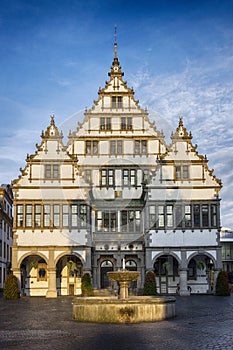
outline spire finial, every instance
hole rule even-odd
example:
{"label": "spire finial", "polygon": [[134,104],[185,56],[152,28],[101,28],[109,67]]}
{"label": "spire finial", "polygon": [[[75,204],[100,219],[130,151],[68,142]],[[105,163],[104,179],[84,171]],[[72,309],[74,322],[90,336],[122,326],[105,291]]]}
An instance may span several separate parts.
{"label": "spire finial", "polygon": [[179,125],[180,127],[183,126],[183,117],[181,115],[179,118]]}
{"label": "spire finial", "polygon": [[115,24],[114,31],[114,58],[117,58],[117,49],[116,34],[116,30],[117,28]]}
{"label": "spire finial", "polygon": [[54,122],[54,112],[51,116],[51,125],[52,125],[56,124]]}

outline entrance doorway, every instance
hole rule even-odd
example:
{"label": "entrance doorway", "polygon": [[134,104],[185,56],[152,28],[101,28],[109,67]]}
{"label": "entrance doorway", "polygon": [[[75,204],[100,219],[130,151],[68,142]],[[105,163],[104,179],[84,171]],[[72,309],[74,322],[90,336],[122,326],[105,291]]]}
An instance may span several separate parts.
{"label": "entrance doorway", "polygon": [[74,296],[74,284],[69,284],[69,296]]}
{"label": "entrance doorway", "polygon": [[176,292],[177,286],[179,282],[178,261],[172,256],[168,255],[164,255],[155,260],[154,269],[156,276],[158,291],[161,294],[168,294],[170,293],[175,294]]}
{"label": "entrance doorway", "polygon": [[101,263],[101,281],[100,280],[101,289],[105,289],[105,288],[109,287],[110,282],[107,276],[107,272],[109,272],[113,271],[113,265],[111,261],[110,260],[106,260]]}

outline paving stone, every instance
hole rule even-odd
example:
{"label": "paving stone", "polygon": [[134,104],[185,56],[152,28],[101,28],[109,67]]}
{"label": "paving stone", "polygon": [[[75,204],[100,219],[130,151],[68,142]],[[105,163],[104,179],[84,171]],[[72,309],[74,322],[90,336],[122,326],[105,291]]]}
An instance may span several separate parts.
{"label": "paving stone", "polygon": [[49,299],[36,297],[30,298],[23,298],[11,301],[0,299],[0,349],[29,350],[73,350],[77,349],[88,350],[158,350],[233,350],[233,294],[229,297],[201,296],[203,295],[185,297],[177,297],[176,306],[177,316],[173,319],[152,323],[130,324],[99,324],[78,322],[72,319],[72,297],[60,297],[56,299]]}

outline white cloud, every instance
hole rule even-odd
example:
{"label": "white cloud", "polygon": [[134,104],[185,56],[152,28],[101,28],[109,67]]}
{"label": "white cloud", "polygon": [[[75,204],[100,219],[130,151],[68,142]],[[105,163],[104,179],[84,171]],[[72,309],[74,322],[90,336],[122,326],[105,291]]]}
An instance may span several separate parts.
{"label": "white cloud", "polygon": [[[222,225],[233,227],[233,191],[232,180],[233,158],[233,84],[232,65],[233,57],[225,55],[223,57],[218,57],[205,65],[198,65],[194,62],[189,61],[183,71],[167,75],[154,76],[145,68],[140,71],[131,79],[140,94],[140,103],[149,107],[152,111],[151,116],[156,121],[156,125],[158,129],[162,126],[166,135],[166,140],[169,140],[170,130],[175,130],[178,124],[179,115],[183,116],[185,125],[188,131],[192,131],[193,137],[193,144],[198,143],[198,152],[201,154],[207,154],[209,161],[209,167],[215,169],[214,173],[217,178],[221,178],[224,186],[220,193],[222,200],[221,204],[222,210]],[[163,125],[170,125],[167,128]]]}

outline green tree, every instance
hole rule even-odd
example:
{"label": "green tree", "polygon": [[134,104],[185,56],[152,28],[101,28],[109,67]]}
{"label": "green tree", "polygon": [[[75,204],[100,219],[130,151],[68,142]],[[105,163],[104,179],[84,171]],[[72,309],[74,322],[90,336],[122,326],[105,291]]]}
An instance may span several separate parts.
{"label": "green tree", "polygon": [[152,271],[147,272],[147,273],[145,277],[144,288],[144,295],[157,295],[156,281],[155,277],[155,273]]}
{"label": "green tree", "polygon": [[230,292],[229,281],[227,272],[223,271],[220,271],[217,278],[216,285],[216,295],[219,296],[230,296]]}
{"label": "green tree", "polygon": [[3,295],[5,299],[17,299],[19,296],[18,283],[17,278],[15,275],[11,274],[8,274],[5,281]]}
{"label": "green tree", "polygon": [[89,274],[90,273],[86,273],[82,276],[81,283],[82,296],[92,296],[93,294],[93,290],[91,282],[91,278]]}

